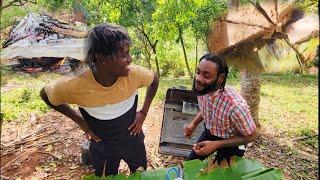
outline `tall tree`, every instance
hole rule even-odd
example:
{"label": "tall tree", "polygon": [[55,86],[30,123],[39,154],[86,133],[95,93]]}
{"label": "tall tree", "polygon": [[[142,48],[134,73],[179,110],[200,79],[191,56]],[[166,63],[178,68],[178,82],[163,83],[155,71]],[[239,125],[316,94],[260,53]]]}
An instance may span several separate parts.
{"label": "tall tree", "polygon": [[[160,76],[160,69],[158,60],[157,55],[157,45],[159,40],[155,34],[155,29],[153,20],[152,15],[156,8],[156,1],[151,1],[129,0],[115,0],[111,1],[95,0],[85,0],[87,4],[91,9],[93,16],[98,20],[93,22],[97,22],[102,19],[105,21],[113,22],[119,24],[128,28],[132,28],[136,34],[139,40],[143,45],[147,45],[150,47],[144,46],[146,52],[150,52],[149,49],[151,49],[153,54],[154,54],[157,72]],[[148,62],[150,68],[150,59],[147,59],[147,64]],[[151,58],[150,54],[145,56]]]}
{"label": "tall tree", "polygon": [[194,0],[181,0],[177,1],[173,0],[158,0],[158,7],[156,12],[154,15],[155,20],[158,24],[158,35],[164,39],[171,40],[175,39],[175,41],[181,44],[183,54],[186,66],[188,73],[191,79],[193,78],[193,73],[191,72],[186,51],[186,46],[185,42],[184,37],[185,30],[189,28],[192,20],[195,15],[194,10]]}
{"label": "tall tree", "polygon": [[[240,70],[241,82],[241,94],[249,105],[252,116],[255,123],[260,130],[261,126],[259,120],[259,106],[260,100],[261,78],[261,74],[263,70],[263,65],[262,67],[260,57],[259,55],[254,44],[250,44],[238,51],[242,62],[248,63],[247,64],[247,66],[243,67]],[[228,10],[236,8],[236,10],[239,6],[239,0],[228,0]],[[255,64],[251,67],[250,64]]]}
{"label": "tall tree", "polygon": [[192,20],[191,21],[191,27],[194,33],[196,40],[200,39],[204,43],[206,44],[208,51],[208,46],[209,46],[208,42],[208,38],[211,26],[213,21],[219,17],[226,9],[227,6],[225,1],[209,0],[205,0],[201,1],[195,1],[194,12],[195,10],[195,15],[194,15]]}
{"label": "tall tree", "polygon": [[[131,0],[129,4],[127,0],[119,0],[120,4],[118,4],[121,11],[119,21],[119,23],[127,27],[132,27],[142,43],[143,44],[148,44],[154,55],[156,66],[157,72],[160,77],[160,71],[159,62],[157,56],[157,46],[159,40],[155,33],[155,26],[153,21],[152,16],[155,11],[157,6],[156,1],[147,1],[135,0]],[[147,46],[144,50],[149,52]],[[147,58],[151,56],[147,54]],[[146,60],[150,62],[150,59]]]}

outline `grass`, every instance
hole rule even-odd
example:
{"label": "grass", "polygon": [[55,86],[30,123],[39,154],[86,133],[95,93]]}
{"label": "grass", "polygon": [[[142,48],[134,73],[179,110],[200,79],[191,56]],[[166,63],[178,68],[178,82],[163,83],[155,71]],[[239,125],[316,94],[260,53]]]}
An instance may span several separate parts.
{"label": "grass", "polygon": [[39,5],[35,4],[29,4],[22,7],[16,6],[12,6],[3,10],[1,13],[0,24],[0,29],[2,30],[7,27],[10,26],[14,25],[15,22],[19,20],[27,14],[31,12],[39,12],[44,8]]}
{"label": "grass", "polygon": [[24,121],[29,119],[29,113],[35,113],[41,115],[47,112],[49,108],[41,99],[39,95],[41,88],[52,80],[61,77],[57,74],[47,73],[40,73],[35,75],[23,73],[15,73],[2,69],[1,70],[1,111],[3,114],[3,121],[10,121],[15,120],[20,121]]}
{"label": "grass", "polygon": [[318,132],[318,86],[317,88],[318,81],[317,76],[303,75],[294,74],[272,75],[267,74],[263,76],[263,80],[261,90],[260,115],[260,119],[264,126],[270,126],[275,133],[284,134],[288,136],[302,136],[305,129],[310,130],[313,134]]}

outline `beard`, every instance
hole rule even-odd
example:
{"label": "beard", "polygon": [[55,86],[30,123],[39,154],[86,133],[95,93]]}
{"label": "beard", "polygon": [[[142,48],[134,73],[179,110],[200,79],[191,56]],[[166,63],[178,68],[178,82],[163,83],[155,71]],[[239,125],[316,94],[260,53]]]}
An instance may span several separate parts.
{"label": "beard", "polygon": [[219,83],[218,85],[217,80],[211,83],[206,86],[201,90],[196,90],[195,86],[195,82],[196,82],[194,79],[193,88],[193,89],[197,96],[201,96],[215,91],[218,89],[219,89]]}

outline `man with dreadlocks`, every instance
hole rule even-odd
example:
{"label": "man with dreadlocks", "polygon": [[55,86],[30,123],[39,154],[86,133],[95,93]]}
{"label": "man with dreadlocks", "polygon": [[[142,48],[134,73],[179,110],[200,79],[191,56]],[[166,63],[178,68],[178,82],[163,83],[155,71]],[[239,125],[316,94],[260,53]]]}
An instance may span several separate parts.
{"label": "man with dreadlocks", "polygon": [[[88,53],[85,61],[89,68],[85,73],[75,77],[66,77],[47,85],[41,90],[40,94],[43,100],[51,107],[76,122],[85,133],[87,138],[91,140],[89,151],[90,157],[97,176],[101,176],[104,172],[108,175],[112,175],[117,174],[120,161],[122,158],[128,165],[131,172],[135,172],[140,166],[146,169],[147,164],[146,153],[144,142],[144,135],[142,131],[142,126],[148,112],[151,103],[157,90],[159,80],[157,75],[152,71],[136,65],[131,64],[132,60],[130,53],[131,40],[126,30],[120,26],[109,24],[100,24],[93,28],[88,35]],[[145,99],[141,109],[137,112],[137,105],[138,99],[137,90],[142,87],[147,87]],[[75,104],[79,106],[80,113],[72,109],[68,104]]]}
{"label": "man with dreadlocks", "polygon": [[217,152],[214,161],[219,163],[225,159],[230,163],[230,157],[234,155],[242,157],[244,154],[244,146],[257,138],[256,127],[250,113],[249,107],[243,98],[232,88],[225,85],[228,73],[228,67],[226,61],[222,58],[210,53],[201,57],[197,70],[194,83],[194,89],[198,97],[198,102],[200,110],[192,122],[187,125],[184,129],[185,136],[189,138],[199,123],[204,120],[205,129],[192,149],[192,151],[189,156],[189,159],[200,159],[202,160],[214,152]]}

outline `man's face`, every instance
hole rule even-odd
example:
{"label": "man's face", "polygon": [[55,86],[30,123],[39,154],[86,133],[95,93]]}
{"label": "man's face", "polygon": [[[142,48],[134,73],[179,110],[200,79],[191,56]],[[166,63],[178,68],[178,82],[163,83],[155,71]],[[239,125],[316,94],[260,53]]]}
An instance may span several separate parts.
{"label": "man's face", "polygon": [[118,54],[113,56],[112,60],[107,60],[103,66],[104,66],[106,70],[110,71],[113,75],[118,76],[128,76],[130,71],[129,66],[131,64],[132,60],[130,53],[130,47],[128,42],[124,41],[122,41],[121,43],[120,41],[122,48],[123,46],[122,51],[119,51]]}
{"label": "man's face", "polygon": [[216,88],[218,80],[218,68],[216,63],[203,59],[199,64],[197,68],[197,72],[195,78],[195,82],[194,87],[197,94],[205,94],[216,90]]}

